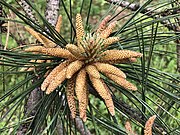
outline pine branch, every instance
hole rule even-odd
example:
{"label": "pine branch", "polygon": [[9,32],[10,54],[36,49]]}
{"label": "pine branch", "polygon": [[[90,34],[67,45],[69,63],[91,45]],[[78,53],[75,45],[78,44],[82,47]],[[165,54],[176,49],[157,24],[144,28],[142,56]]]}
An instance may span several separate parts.
{"label": "pine branch", "polygon": [[80,133],[82,135],[91,135],[90,131],[86,128],[85,130],[84,127],[82,120],[78,117],[76,117],[75,120],[76,127]]}
{"label": "pine branch", "polygon": [[[1,19],[0,22],[0,49],[2,49],[2,35],[1,37],[2,33],[1,35],[2,31],[2,24],[4,23]],[[0,6],[0,17],[3,17],[3,9],[1,3]]]}
{"label": "pine branch", "polygon": [[47,1],[46,7],[45,16],[47,20],[51,25],[55,26],[57,21],[57,19],[59,15],[58,11],[59,13],[59,8],[60,0],[47,0],[46,3]]}
{"label": "pine branch", "polygon": [[[29,4],[26,4],[28,3],[24,0],[21,0],[19,3],[24,11],[28,17],[32,19],[35,23],[38,23],[38,21],[34,14],[33,10],[32,9]],[[31,0],[32,2],[34,1],[32,0]]]}
{"label": "pine branch", "polygon": [[[140,13],[144,14],[154,19],[158,19],[162,17],[165,17],[166,16],[175,14],[180,13],[180,8],[176,8],[172,10],[170,9],[168,9],[164,11],[156,12],[151,8],[146,8],[144,9],[140,12]],[[140,6],[139,4],[131,3],[126,1],[116,0],[104,0],[110,3],[118,5],[122,7],[126,7],[128,9],[132,11],[136,11],[138,10]],[[179,30],[177,26],[178,25],[172,24],[167,20],[164,20],[160,22],[162,24],[170,30],[173,30],[174,32],[178,32]]]}

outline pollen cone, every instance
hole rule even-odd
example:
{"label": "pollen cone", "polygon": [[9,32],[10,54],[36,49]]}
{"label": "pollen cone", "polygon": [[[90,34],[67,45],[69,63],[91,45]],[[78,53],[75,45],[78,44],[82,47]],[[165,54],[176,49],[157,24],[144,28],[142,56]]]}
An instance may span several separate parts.
{"label": "pollen cone", "polygon": [[66,68],[65,68],[59,72],[56,77],[52,80],[51,81],[46,91],[46,94],[49,94],[57,88],[66,78]]}
{"label": "pollen cone", "polygon": [[86,73],[85,69],[81,69],[78,74],[76,78],[76,84],[75,89],[76,95],[78,100],[82,100],[80,99],[85,97],[82,97],[82,94],[84,90],[86,83],[85,85],[86,81]]}
{"label": "pollen cone", "polygon": [[113,74],[120,77],[125,78],[126,78],[126,77],[125,73],[121,71],[121,70],[116,67],[106,63],[95,62],[97,63],[93,64],[97,67],[98,71],[103,72],[101,73],[106,73]]}
{"label": "pollen cone", "polygon": [[34,37],[40,42],[44,44],[43,40],[40,38],[39,33],[30,28],[25,26],[25,29]]}
{"label": "pollen cone", "polygon": [[74,59],[74,57],[68,50],[61,48],[43,48],[41,52],[42,53],[52,56],[54,56],[64,58]]}
{"label": "pollen cone", "polygon": [[43,82],[41,86],[41,90],[44,91],[45,91],[45,90],[51,82],[57,75],[57,74],[69,64],[69,61],[65,61],[61,63],[53,69]]}
{"label": "pollen cone", "polygon": [[142,55],[143,54],[134,51],[126,50],[108,50],[102,53],[102,56],[101,60],[104,61],[121,60],[121,59],[134,58],[141,57]]}
{"label": "pollen cone", "polygon": [[80,71],[80,69],[83,65],[84,63],[81,61],[77,60],[73,62],[68,65],[66,73],[66,77],[67,79],[71,78],[73,74],[77,72],[79,69]]}
{"label": "pollen cone", "polygon": [[84,97],[80,99],[79,102],[79,106],[80,118],[85,122],[87,119],[86,112],[88,104],[88,94],[87,90],[88,92],[86,85],[84,86],[86,87],[84,87],[82,95],[80,96]]}
{"label": "pollen cone", "polygon": [[76,58],[81,58],[82,56],[80,50],[76,45],[72,44],[67,44],[66,46],[67,50],[73,54]]}
{"label": "pollen cone", "polygon": [[[112,98],[109,98],[110,99],[106,99],[105,102],[106,105],[108,109],[112,116],[116,115],[115,114],[114,106]],[[109,91],[109,89],[105,83],[101,80],[101,81],[103,84],[109,96],[110,97],[111,97],[111,95]]]}
{"label": "pollen cone", "polygon": [[82,39],[84,35],[84,30],[83,25],[82,18],[80,14],[77,14],[76,17],[76,30],[77,44],[81,52],[84,52],[84,49],[82,45],[81,44]]}
{"label": "pollen cone", "polygon": [[56,46],[56,44],[49,39],[47,38],[43,35],[39,34],[39,36],[43,41],[43,46],[47,48],[52,48]]}
{"label": "pollen cone", "polygon": [[27,52],[41,52],[44,47],[42,46],[31,46],[27,48],[24,50]]}
{"label": "pollen cone", "polygon": [[60,33],[61,26],[62,22],[62,15],[59,15],[58,20],[56,24],[55,30],[59,33]]}
{"label": "pollen cone", "polygon": [[119,77],[115,75],[107,73],[105,75],[112,80],[126,89],[135,91],[136,89],[137,91],[137,87],[133,85],[133,84],[129,82],[125,79],[121,77]]}
{"label": "pollen cone", "polygon": [[46,48],[42,46],[31,46],[33,47],[29,47],[24,50],[27,52],[37,52],[45,54],[52,56],[54,56],[64,58],[74,59],[75,58],[68,50],[60,48]]}
{"label": "pollen cone", "polygon": [[100,24],[97,30],[97,33],[101,33],[104,29],[105,30],[107,24],[111,17],[111,15],[109,15],[105,17]]}
{"label": "pollen cone", "polygon": [[107,92],[107,89],[104,85],[101,79],[98,79],[90,76],[90,79],[94,87],[99,94],[104,100],[108,109],[113,117],[114,113],[115,112],[111,110],[113,110],[112,107],[114,107],[111,95],[110,94],[108,90]]}
{"label": "pollen cone", "polygon": [[129,121],[128,120],[125,124],[125,128],[128,132],[126,133],[129,135],[137,135],[136,132],[135,134],[131,127],[131,125]]}
{"label": "pollen cone", "polygon": [[72,78],[67,81],[66,92],[67,99],[69,108],[71,112],[72,118],[74,119],[76,115],[76,106],[74,96],[74,87],[75,83],[74,82],[74,78]]}
{"label": "pollen cone", "polygon": [[104,30],[102,31],[100,36],[102,36],[100,37],[106,39],[112,32],[112,31],[115,27],[117,23],[117,21],[113,21],[115,22],[110,23],[108,27]]}
{"label": "pollen cone", "polygon": [[95,66],[91,65],[87,65],[89,66],[86,66],[86,70],[89,75],[91,76],[99,79],[100,78],[100,74]]}
{"label": "pollen cone", "polygon": [[113,64],[121,63],[126,64],[137,62],[137,59],[135,58],[128,58],[124,59],[116,60],[106,61],[106,63]]}
{"label": "pollen cone", "polygon": [[152,127],[156,117],[156,115],[152,115],[154,116],[151,116],[148,120],[145,125],[144,134],[145,135],[152,135]]}
{"label": "pollen cone", "polygon": [[108,37],[110,38],[105,39],[103,43],[104,44],[104,48],[106,48],[110,45],[114,43],[116,43],[121,39],[118,37]]}
{"label": "pollen cone", "polygon": [[78,41],[80,41],[84,35],[84,30],[83,25],[82,18],[80,14],[77,14],[76,17],[76,36]]}

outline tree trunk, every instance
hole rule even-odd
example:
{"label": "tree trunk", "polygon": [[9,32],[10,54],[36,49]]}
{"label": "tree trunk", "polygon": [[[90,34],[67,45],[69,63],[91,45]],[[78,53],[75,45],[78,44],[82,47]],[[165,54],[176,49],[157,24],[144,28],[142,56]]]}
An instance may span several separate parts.
{"label": "tree trunk", "polygon": [[177,53],[177,70],[180,74],[180,39],[176,41],[177,43],[176,47]]}
{"label": "tree trunk", "polygon": [[[40,89],[40,87],[37,87],[31,92],[28,98],[24,108],[24,115],[30,117],[34,117],[37,111],[34,107],[42,97],[43,93]],[[51,25],[55,26],[56,23],[58,18],[59,6],[59,0],[47,0],[46,10],[45,12],[45,16],[47,20]],[[26,2],[25,0],[21,0],[19,4],[23,7],[23,9],[28,17],[32,19],[35,23],[38,23],[38,21],[35,16],[32,9],[31,8]],[[30,123],[25,123],[21,125],[18,131],[17,135],[24,135],[26,133]],[[36,81],[35,79],[31,82],[34,83]]]}
{"label": "tree trunk", "polygon": [[58,0],[47,0],[46,3],[47,1],[45,15],[46,19],[51,25],[55,26],[59,15],[59,7],[60,1]]}
{"label": "tree trunk", "polygon": [[[2,26],[3,22],[4,21],[0,20],[0,49],[2,49],[2,35],[1,37],[2,33]],[[0,17],[3,17],[3,11],[1,3],[0,6]]]}

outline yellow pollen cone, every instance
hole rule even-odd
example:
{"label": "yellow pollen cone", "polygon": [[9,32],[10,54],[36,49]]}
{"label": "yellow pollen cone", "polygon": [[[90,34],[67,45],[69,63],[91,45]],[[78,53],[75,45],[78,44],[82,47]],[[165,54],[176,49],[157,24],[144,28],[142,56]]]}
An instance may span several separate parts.
{"label": "yellow pollen cone", "polygon": [[73,59],[74,57],[68,50],[61,48],[44,48],[42,51],[42,53],[52,56],[61,57],[62,58],[66,58]]}
{"label": "yellow pollen cone", "polygon": [[137,135],[136,132],[135,134],[131,127],[131,125],[129,121],[128,120],[125,124],[125,129],[127,130],[127,134],[130,135]]}
{"label": "yellow pollen cone", "polygon": [[134,51],[126,50],[108,50],[104,52],[103,51],[101,61],[107,61],[118,60],[130,58],[135,58],[143,56],[141,55],[143,54]]}
{"label": "yellow pollen cone", "polygon": [[102,36],[100,37],[106,39],[112,32],[112,31],[115,27],[117,23],[117,21],[113,21],[115,22],[110,23],[108,27],[104,30],[102,31],[100,36]]}
{"label": "yellow pollen cone", "polygon": [[85,86],[83,90],[83,92],[81,96],[84,97],[80,99],[79,102],[79,106],[80,118],[85,122],[87,119],[86,112],[88,104],[88,96],[87,87]]}
{"label": "yellow pollen cone", "polygon": [[[115,111],[113,102],[112,98],[108,98],[109,99],[105,99],[105,103],[111,115],[114,116],[115,115]],[[109,89],[106,84],[105,84],[103,80],[100,81],[103,83],[103,84],[109,96],[110,97],[111,97],[111,95]]]}
{"label": "yellow pollen cone", "polygon": [[76,58],[81,58],[82,56],[80,51],[80,47],[79,49],[76,45],[72,44],[67,44],[66,46],[67,50],[73,54]]}
{"label": "yellow pollen cone", "polygon": [[25,29],[34,37],[40,42],[44,44],[44,43],[40,36],[39,37],[39,33],[30,28],[25,26]]}
{"label": "yellow pollen cone", "polygon": [[99,79],[100,78],[100,74],[95,66],[91,65],[87,65],[89,66],[86,66],[86,70],[89,75],[91,76]]}
{"label": "yellow pollen cone", "polygon": [[112,80],[118,84],[126,89],[135,91],[136,89],[137,91],[137,87],[133,85],[133,84],[129,82],[125,79],[121,77],[119,77],[115,75],[106,73],[105,75]]}
{"label": "yellow pollen cone", "polygon": [[109,15],[105,17],[101,22],[97,30],[97,33],[101,33],[104,29],[105,30],[107,24],[111,17],[111,15]]}
{"label": "yellow pollen cone", "polygon": [[109,61],[105,61],[106,63],[113,64],[121,63],[126,64],[137,62],[137,59],[135,58],[125,58],[127,59],[114,60]]}
{"label": "yellow pollen cone", "polygon": [[75,89],[76,95],[78,100],[82,100],[80,99],[85,97],[82,97],[82,94],[84,90],[86,83],[86,72],[84,68],[80,70],[76,78],[76,82]]}
{"label": "yellow pollen cone", "polygon": [[69,108],[71,112],[72,118],[74,119],[76,115],[76,106],[74,96],[74,87],[75,83],[74,82],[74,78],[72,78],[67,81],[66,92],[67,99]]}
{"label": "yellow pollen cone", "polygon": [[111,107],[113,107],[114,106],[112,100],[111,93],[110,95],[109,91],[107,91],[102,81],[100,80],[102,79],[98,79],[90,76],[90,79],[94,87],[99,94],[104,100],[108,109],[110,108],[110,110],[109,110],[112,116],[113,114],[114,116],[114,112],[112,112]]}
{"label": "yellow pollen cone", "polygon": [[154,123],[156,116],[157,115],[152,115],[154,116],[151,116],[148,120],[145,125],[144,134],[145,135],[152,135],[152,127]]}
{"label": "yellow pollen cone", "polygon": [[27,48],[23,51],[30,52],[41,52],[44,47],[42,46],[31,46]]}
{"label": "yellow pollen cone", "polygon": [[126,76],[124,72],[123,72],[118,68],[112,65],[105,63],[96,62],[95,64],[94,62],[94,64],[98,70],[99,71],[103,73],[106,73],[113,74],[120,77],[126,78]]}
{"label": "yellow pollen cone", "polygon": [[55,29],[59,34],[60,32],[62,21],[62,15],[59,15],[58,20],[56,24]]}
{"label": "yellow pollen cone", "polygon": [[121,39],[118,37],[108,37],[110,38],[105,39],[103,43],[104,44],[104,48],[106,48],[110,45],[114,43],[116,43]]}
{"label": "yellow pollen cone", "polygon": [[61,48],[46,48],[42,46],[31,46],[33,47],[29,47],[24,50],[27,52],[37,52],[52,56],[54,56],[64,58],[74,59],[75,58],[68,50]]}
{"label": "yellow pollen cone", "polygon": [[53,69],[43,82],[41,85],[41,90],[44,91],[45,91],[45,90],[51,82],[57,75],[57,74],[69,64],[69,61],[65,61],[61,63]]}
{"label": "yellow pollen cone", "polygon": [[56,46],[56,44],[49,39],[47,38],[43,35],[39,34],[39,38],[40,36],[43,41],[43,46],[47,48],[52,48]]}
{"label": "yellow pollen cone", "polygon": [[81,44],[82,39],[84,35],[84,30],[83,25],[82,18],[80,14],[77,14],[76,17],[76,33],[77,41],[77,45],[82,53],[83,51],[84,53],[84,49],[82,45]]}
{"label": "yellow pollen cone", "polygon": [[77,14],[76,17],[76,36],[78,41],[80,41],[84,35],[84,30],[83,25],[82,18],[80,14]]}
{"label": "yellow pollen cone", "polygon": [[66,78],[66,68],[65,68],[59,72],[56,77],[52,80],[51,81],[46,91],[46,94],[49,94],[57,88]]}
{"label": "yellow pollen cone", "polygon": [[67,68],[66,77],[67,79],[71,78],[73,74],[75,74],[79,69],[80,71],[80,69],[83,65],[84,63],[81,61],[77,60],[69,64]]}

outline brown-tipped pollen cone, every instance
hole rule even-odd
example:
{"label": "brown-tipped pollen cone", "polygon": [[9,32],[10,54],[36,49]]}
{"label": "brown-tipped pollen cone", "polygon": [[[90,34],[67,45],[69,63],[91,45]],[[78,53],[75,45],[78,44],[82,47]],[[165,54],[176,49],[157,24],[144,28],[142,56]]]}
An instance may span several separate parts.
{"label": "brown-tipped pollen cone", "polygon": [[[47,93],[45,94],[49,94],[52,92],[65,80],[67,80],[66,91],[67,98],[70,111],[73,118],[75,118],[76,114],[76,103],[75,96],[77,97],[79,108],[79,114],[83,121],[87,120],[86,112],[88,104],[88,97],[89,93],[88,88],[88,80],[90,80],[94,88],[104,101],[111,115],[115,115],[114,106],[110,91],[107,85],[102,78],[102,74],[113,81],[117,84],[126,89],[133,90],[137,90],[136,86],[135,86],[126,80],[126,74],[121,70],[112,64],[118,64],[122,63],[135,62],[137,58],[143,55],[140,53],[128,50],[117,50],[119,49],[108,50],[108,47],[112,44],[116,43],[121,39],[118,37],[109,37],[115,27],[117,22],[116,21],[109,23],[111,16],[109,15],[104,18],[101,22],[98,27],[93,33],[85,32],[81,15],[77,13],[76,18],[76,38],[77,44],[67,44],[65,48],[55,47],[54,45],[49,47],[49,45],[41,46],[30,47],[24,50],[30,52],[35,52],[57,57],[64,58],[64,62],[60,61],[58,66],[55,67],[47,76],[41,86],[41,89]],[[42,44],[46,43],[40,34],[36,33],[34,37],[38,38],[38,39]]]}

